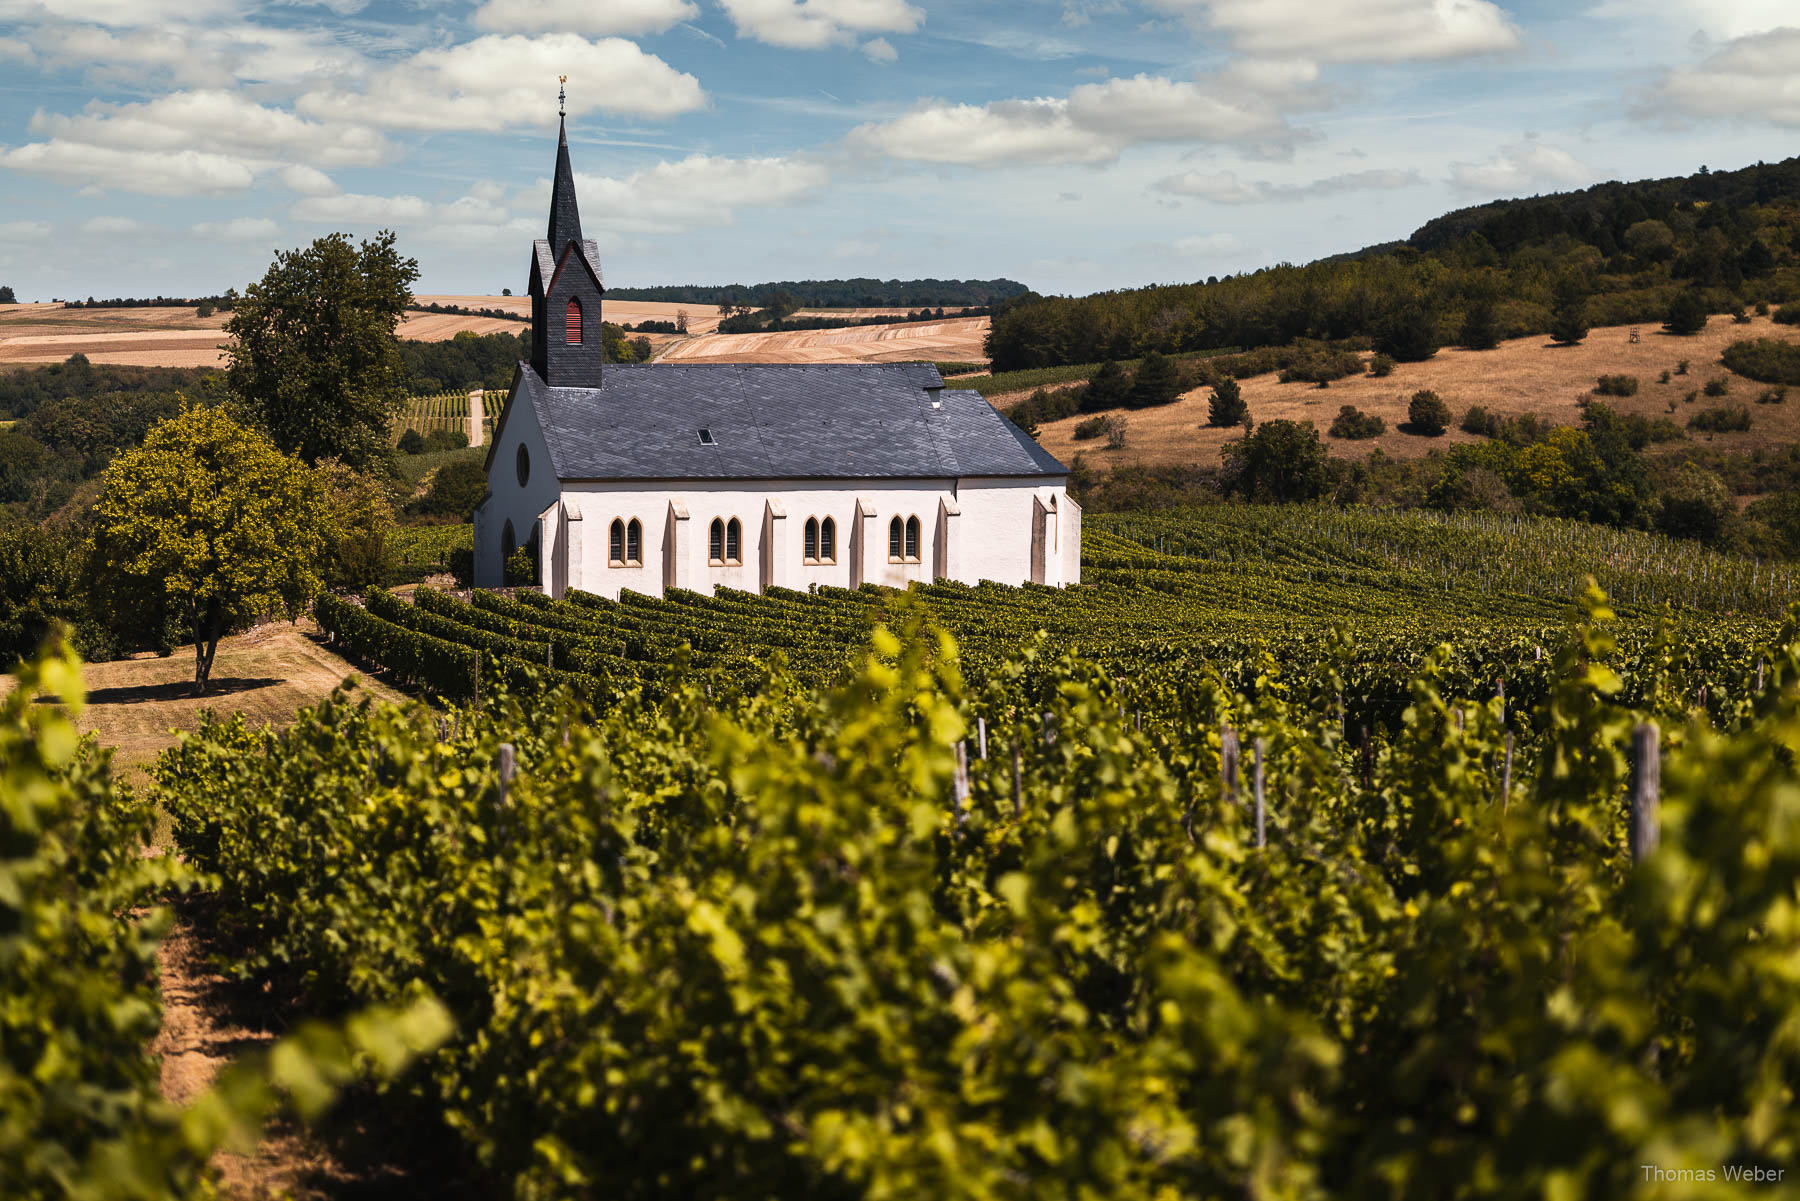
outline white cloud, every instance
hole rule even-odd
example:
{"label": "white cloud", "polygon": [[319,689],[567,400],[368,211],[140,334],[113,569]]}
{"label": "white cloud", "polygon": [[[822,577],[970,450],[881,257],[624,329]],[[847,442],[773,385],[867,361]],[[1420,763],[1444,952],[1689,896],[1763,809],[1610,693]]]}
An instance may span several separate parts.
{"label": "white cloud", "polygon": [[1501,198],[1510,198],[1539,191],[1582,187],[1599,180],[1601,173],[1560,148],[1528,140],[1503,147],[1495,157],[1479,163],[1452,163],[1451,182],[1463,191]]}
{"label": "white cloud", "polygon": [[29,64],[34,61],[34,55],[29,44],[23,40],[10,38],[0,38],[0,61],[15,61]]}
{"label": "white cloud", "polygon": [[659,163],[621,178],[577,175],[577,187],[589,224],[624,233],[673,234],[732,225],[736,207],[782,207],[818,193],[828,182],[828,172],[822,165],[806,160],[780,157],[735,159],[694,154],[679,161]]}
{"label": "white cloud", "polygon": [[46,221],[18,221],[13,222],[0,223],[0,242],[15,243],[27,243],[40,242],[52,235],[52,226]]}
{"label": "white cloud", "polygon": [[193,150],[169,151],[129,150],[55,139],[0,151],[0,167],[49,177],[64,183],[100,190],[116,189],[156,195],[181,196],[235,192],[249,188],[256,178],[254,165],[232,157]]}
{"label": "white cloud", "polygon": [[102,216],[83,221],[78,227],[78,232],[84,235],[101,237],[134,235],[144,231],[147,227],[132,218],[113,216]]}
{"label": "white cloud", "polygon": [[1078,86],[1065,98],[1044,97],[997,101],[982,105],[933,103],[891,122],[860,125],[847,136],[852,146],[902,159],[945,164],[992,166],[1010,163],[1089,164],[1111,162],[1125,146],[1148,142],[1204,142],[1279,145],[1291,142],[1294,134],[1278,111],[1256,97],[1225,98],[1206,84],[1142,75]]}
{"label": "white cloud", "polygon": [[598,36],[658,33],[698,16],[698,8],[686,0],[487,0],[470,18],[475,27],[491,31],[564,32]]}
{"label": "white cloud", "polygon": [[1747,118],[1765,120],[1778,125],[1800,128],[1800,28],[1782,28],[1771,32],[1739,38],[1694,66],[1677,69],[1664,76],[1635,108],[1639,117]]}
{"label": "white cloud", "polygon": [[268,218],[242,217],[223,221],[197,223],[191,227],[190,233],[197,238],[224,241],[251,241],[272,239],[280,236],[280,228],[276,222]]}
{"label": "white cloud", "polygon": [[1189,235],[1175,240],[1170,248],[1183,257],[1198,258],[1234,255],[1242,252],[1245,248],[1244,243],[1235,235],[1228,233],[1216,233],[1203,235]]}
{"label": "white cloud", "polygon": [[898,60],[898,52],[886,38],[875,38],[863,44],[862,51],[871,61],[884,64],[889,64]]}
{"label": "white cloud", "polygon": [[1389,62],[1445,59],[1517,49],[1523,44],[1518,30],[1501,8],[1487,0],[1150,0],[1157,7],[1183,17],[1198,30],[1226,33],[1237,52],[1258,56],[1297,57],[1321,61]]}
{"label": "white cloud", "polygon": [[411,227],[410,237],[447,244],[481,241],[491,242],[529,237],[532,229],[542,230],[537,222],[514,214],[506,202],[504,189],[492,183],[476,183],[464,197],[443,203],[408,194],[388,196],[346,193],[306,197],[295,203],[290,214],[297,220],[344,228]]}
{"label": "white cloud", "polygon": [[286,187],[304,196],[327,196],[339,193],[341,189],[329,176],[315,168],[302,164],[294,164],[280,170],[278,178]]}
{"label": "white cloud", "polygon": [[1273,201],[1306,199],[1360,190],[1385,190],[1420,185],[1425,182],[1416,171],[1392,169],[1370,169],[1323,178],[1304,184],[1277,184],[1264,181],[1241,180],[1231,170],[1213,174],[1192,171],[1158,180],[1153,186],[1158,191],[1232,205],[1262,204]]}
{"label": "white cloud", "polygon": [[364,68],[362,57],[323,31],[273,28],[243,24],[186,25],[174,22],[116,31],[92,25],[54,24],[34,28],[31,37],[41,56],[56,65],[81,69],[94,77],[132,81],[164,74],[186,87],[225,87],[239,81],[273,84],[295,84],[316,79],[352,77]]}
{"label": "white cloud", "polygon": [[325,165],[374,165],[389,158],[392,148],[380,134],[357,125],[330,125],[309,121],[283,110],[263,106],[238,93],[215,90],[175,92],[146,102],[113,106],[94,104],[83,114],[68,116],[38,112],[30,121],[31,132],[90,145],[126,150],[164,151],[191,149],[249,157],[297,157]]}
{"label": "white cloud", "polygon": [[116,27],[132,27],[203,21],[237,15],[244,7],[239,0],[80,0],[0,0],[0,22],[37,23],[60,20]]}
{"label": "white cloud", "polygon": [[548,121],[558,75],[569,75],[578,82],[568,99],[572,116],[597,109],[661,119],[703,107],[706,97],[697,80],[626,40],[615,38],[590,41],[571,33],[536,37],[487,35],[449,48],[425,50],[373,76],[362,93],[336,88],[313,91],[301,97],[297,107],[313,116],[417,130],[497,130],[519,125],[542,125]]}
{"label": "white cloud", "polygon": [[1709,37],[1732,39],[1769,31],[1795,23],[1795,10],[1792,0],[1605,0],[1587,11],[1589,17],[1619,19],[1635,25],[1658,19],[1680,36],[1697,31]]}
{"label": "white cloud", "polygon": [[777,46],[801,49],[816,49],[853,42],[858,35],[889,33],[912,33],[924,19],[924,11],[903,0],[718,0],[740,34]]}

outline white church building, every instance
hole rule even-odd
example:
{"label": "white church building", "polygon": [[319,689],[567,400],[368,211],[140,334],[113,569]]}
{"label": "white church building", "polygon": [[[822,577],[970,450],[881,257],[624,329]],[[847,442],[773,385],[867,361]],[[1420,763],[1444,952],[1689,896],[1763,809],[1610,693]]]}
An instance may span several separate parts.
{"label": "white church building", "polygon": [[572,587],[614,599],[625,589],[658,596],[666,589],[895,585],[938,580],[1068,585],[1080,582],[1081,510],[1066,492],[1067,469],[974,392],[950,390],[932,364],[826,365],[607,365],[600,326],[604,290],[596,243],[582,239],[565,128],[559,141],[547,238],[536,241],[530,269],[532,360],[520,363],[486,460],[489,491],[474,515],[475,585],[502,586],[505,561],[521,546],[534,547],[544,592],[559,597]]}

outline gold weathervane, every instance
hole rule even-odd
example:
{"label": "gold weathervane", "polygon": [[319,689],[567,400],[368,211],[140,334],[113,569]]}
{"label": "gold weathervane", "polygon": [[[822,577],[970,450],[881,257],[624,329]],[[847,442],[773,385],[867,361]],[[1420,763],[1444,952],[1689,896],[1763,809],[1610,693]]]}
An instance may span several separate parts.
{"label": "gold weathervane", "polygon": [[562,85],[566,85],[567,75],[559,75],[559,117],[566,116],[566,88]]}

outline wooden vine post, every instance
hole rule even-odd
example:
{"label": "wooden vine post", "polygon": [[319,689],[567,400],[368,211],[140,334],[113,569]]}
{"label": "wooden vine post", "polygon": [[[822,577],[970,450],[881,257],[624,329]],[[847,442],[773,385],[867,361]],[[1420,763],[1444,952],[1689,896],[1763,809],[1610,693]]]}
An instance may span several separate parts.
{"label": "wooden vine post", "polygon": [[1013,801],[1015,816],[1022,816],[1023,804],[1022,775],[1022,754],[1020,744],[1015,741],[1012,748],[1012,779]]}
{"label": "wooden vine post", "polygon": [[1254,801],[1256,847],[1261,850],[1266,847],[1266,815],[1264,781],[1264,761],[1266,741],[1259,737],[1253,744],[1253,761],[1252,782]]}
{"label": "wooden vine post", "polygon": [[987,729],[984,715],[978,719],[979,757],[984,761],[988,758],[987,745]]}
{"label": "wooden vine post", "polygon": [[499,803],[503,810],[507,805],[510,785],[515,773],[515,747],[509,743],[502,743],[498,749]]}
{"label": "wooden vine post", "polygon": [[1631,803],[1630,850],[1634,862],[1641,862],[1656,850],[1660,840],[1660,755],[1658,726],[1647,721],[1636,726],[1633,732],[1632,769],[1630,785]]}
{"label": "wooden vine post", "polygon": [[1221,746],[1220,754],[1222,790],[1227,801],[1235,803],[1237,799],[1237,784],[1239,769],[1240,750],[1238,735],[1232,727],[1222,727],[1220,736]]}

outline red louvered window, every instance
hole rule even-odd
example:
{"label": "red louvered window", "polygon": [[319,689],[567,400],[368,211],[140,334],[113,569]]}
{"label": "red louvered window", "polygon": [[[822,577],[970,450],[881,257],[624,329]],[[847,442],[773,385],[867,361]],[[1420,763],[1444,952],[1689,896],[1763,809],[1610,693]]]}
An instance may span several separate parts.
{"label": "red louvered window", "polygon": [[568,344],[579,344],[583,341],[582,332],[582,310],[579,300],[571,299],[568,303],[566,311],[566,340]]}

